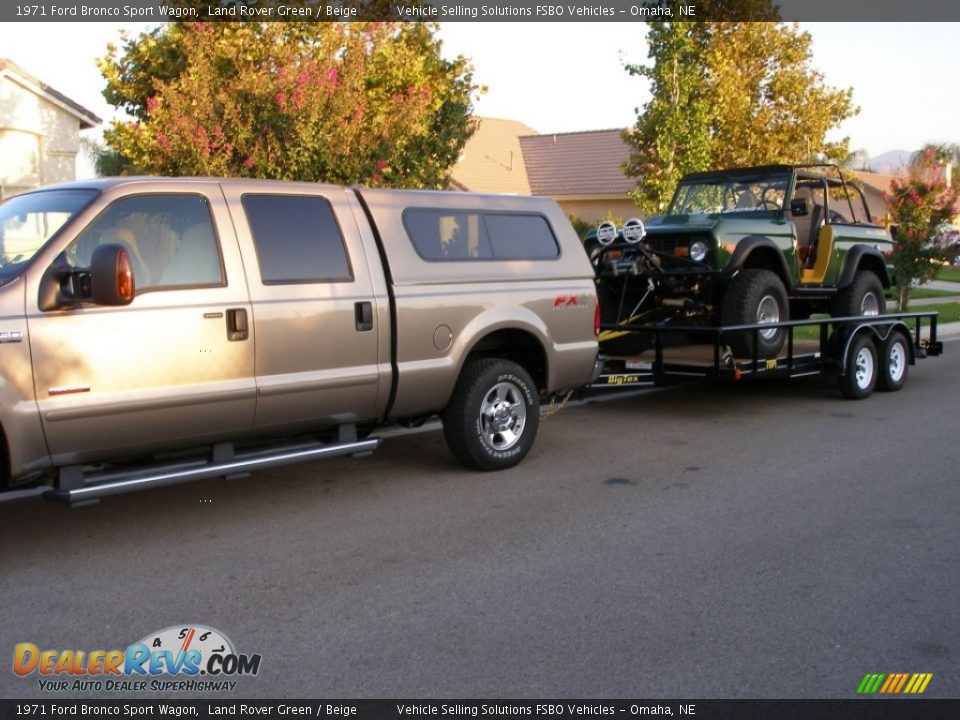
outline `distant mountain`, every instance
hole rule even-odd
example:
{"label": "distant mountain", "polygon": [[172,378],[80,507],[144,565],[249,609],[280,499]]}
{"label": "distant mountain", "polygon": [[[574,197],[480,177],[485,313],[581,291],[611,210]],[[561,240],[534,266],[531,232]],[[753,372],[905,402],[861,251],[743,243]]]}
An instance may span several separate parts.
{"label": "distant mountain", "polygon": [[894,175],[900,173],[907,165],[914,151],[898,150],[889,151],[877,156],[870,158],[870,167],[873,172],[877,173]]}

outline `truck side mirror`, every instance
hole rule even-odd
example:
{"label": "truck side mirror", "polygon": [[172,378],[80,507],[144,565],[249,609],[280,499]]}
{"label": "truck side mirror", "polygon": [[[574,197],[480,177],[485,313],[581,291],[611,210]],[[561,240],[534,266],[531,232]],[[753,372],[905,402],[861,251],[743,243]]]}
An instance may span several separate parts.
{"label": "truck side mirror", "polygon": [[127,250],[121,244],[107,244],[96,247],[91,260],[90,275],[91,299],[97,305],[118,306],[130,304],[135,297],[135,282],[133,270]]}
{"label": "truck side mirror", "polygon": [[797,217],[807,216],[810,214],[809,201],[807,198],[795,198],[790,201],[790,211],[792,216]]}

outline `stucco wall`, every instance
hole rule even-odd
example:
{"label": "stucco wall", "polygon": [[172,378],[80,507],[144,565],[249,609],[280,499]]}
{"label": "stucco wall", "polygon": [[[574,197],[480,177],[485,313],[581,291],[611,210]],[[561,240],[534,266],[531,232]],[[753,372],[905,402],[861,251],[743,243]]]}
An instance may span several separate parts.
{"label": "stucco wall", "polygon": [[628,198],[618,197],[612,197],[608,199],[557,199],[558,203],[567,215],[571,215],[592,223],[597,222],[609,216],[624,220],[634,217],[642,217],[640,211]]}
{"label": "stucco wall", "polygon": [[70,181],[76,179],[76,157],[79,150],[79,121],[72,115],[8,77],[0,77],[0,182],[6,195],[12,191],[58,182]]}

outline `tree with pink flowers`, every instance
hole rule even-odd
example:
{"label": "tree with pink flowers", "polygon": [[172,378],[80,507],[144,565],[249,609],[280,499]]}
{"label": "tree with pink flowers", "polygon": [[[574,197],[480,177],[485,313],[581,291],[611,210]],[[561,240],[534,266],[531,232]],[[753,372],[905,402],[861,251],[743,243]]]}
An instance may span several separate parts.
{"label": "tree with pink flowers", "polygon": [[955,180],[949,184],[947,167],[934,146],[928,146],[912,159],[906,178],[893,180],[887,199],[895,226],[893,263],[899,291],[898,306],[900,311],[907,310],[912,285],[916,281],[925,282],[933,280],[942,263],[953,258],[957,253],[956,248],[947,240],[949,223],[957,213],[957,205],[960,200],[960,184]]}
{"label": "tree with pink flowers", "polygon": [[477,91],[467,59],[442,59],[434,26],[418,23],[171,23],[127,41],[121,51],[113,47],[99,65],[108,83],[104,96],[131,117],[114,123],[104,134],[108,149],[126,173],[251,177],[410,187],[442,187],[472,130],[472,103]]}

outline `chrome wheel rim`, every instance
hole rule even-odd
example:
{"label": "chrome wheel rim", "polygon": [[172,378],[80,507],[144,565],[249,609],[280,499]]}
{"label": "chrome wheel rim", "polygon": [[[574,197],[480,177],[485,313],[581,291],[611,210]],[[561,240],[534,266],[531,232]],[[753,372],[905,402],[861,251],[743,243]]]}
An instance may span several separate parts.
{"label": "chrome wheel rim", "polygon": [[[765,324],[778,323],[780,320],[780,311],[779,306],[775,298],[771,295],[766,295],[761,300],[758,306],[756,320],[757,324]],[[763,340],[770,341],[777,333],[778,329],[768,329],[759,331],[760,336]]]}
{"label": "chrome wheel rim", "polygon": [[857,354],[855,361],[855,379],[859,389],[864,390],[869,387],[874,375],[874,358],[872,353],[866,348],[861,348]]}
{"label": "chrome wheel rim", "polygon": [[510,449],[519,442],[525,426],[527,413],[523,394],[520,388],[510,382],[500,382],[491,388],[484,398],[481,405],[479,419],[483,440],[491,448],[497,451],[504,451]]}
{"label": "chrome wheel rim", "polygon": [[891,382],[898,383],[902,379],[906,368],[906,350],[902,342],[897,341],[890,345],[887,358],[888,376]]}
{"label": "chrome wheel rim", "polygon": [[868,292],[862,299],[861,303],[860,314],[866,316],[876,316],[880,314],[880,307],[878,298],[874,293]]}

